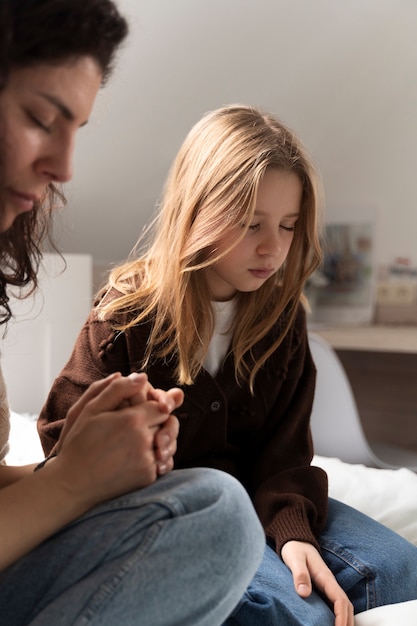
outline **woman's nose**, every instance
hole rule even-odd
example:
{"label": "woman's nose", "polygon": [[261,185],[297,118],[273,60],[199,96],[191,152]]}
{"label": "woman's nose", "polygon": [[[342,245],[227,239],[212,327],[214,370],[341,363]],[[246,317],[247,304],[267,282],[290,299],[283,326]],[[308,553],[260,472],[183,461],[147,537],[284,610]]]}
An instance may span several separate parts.
{"label": "woman's nose", "polygon": [[72,179],[73,175],[73,163],[74,143],[73,139],[68,138],[65,142],[57,142],[51,149],[49,153],[41,162],[40,167],[43,175],[50,179],[53,182],[65,183]]}

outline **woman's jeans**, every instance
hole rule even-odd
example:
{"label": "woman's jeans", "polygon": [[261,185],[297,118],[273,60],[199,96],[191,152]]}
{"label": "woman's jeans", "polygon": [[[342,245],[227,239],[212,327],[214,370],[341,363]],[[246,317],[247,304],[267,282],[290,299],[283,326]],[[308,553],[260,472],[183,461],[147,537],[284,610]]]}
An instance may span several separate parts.
{"label": "woman's jeans", "polygon": [[126,495],[99,506],[52,537],[0,574],[0,623],[10,626],[98,626],[219,626],[237,604],[261,562],[265,544],[264,534],[249,498],[241,485],[226,473],[209,469],[175,470],[147,488]]}
{"label": "woman's jeans", "polygon": [[[319,538],[323,558],[352,602],[356,613],[381,605],[399,602],[417,598],[417,548],[397,534],[350,507],[334,500],[330,499],[327,525]],[[267,546],[261,565],[239,604],[224,625],[231,626],[334,626],[334,613],[318,593],[314,591],[308,599],[302,599],[295,591],[292,576],[289,570],[271,547]]]}

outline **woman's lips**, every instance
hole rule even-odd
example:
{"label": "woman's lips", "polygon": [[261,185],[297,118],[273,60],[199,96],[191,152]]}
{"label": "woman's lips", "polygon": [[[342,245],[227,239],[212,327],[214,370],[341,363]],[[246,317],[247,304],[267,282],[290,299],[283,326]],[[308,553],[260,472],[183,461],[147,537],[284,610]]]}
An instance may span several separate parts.
{"label": "woman's lips", "polygon": [[9,192],[11,197],[13,201],[19,208],[23,212],[29,211],[33,209],[34,203],[39,199],[35,194],[31,194],[19,192],[13,189],[9,188]]}

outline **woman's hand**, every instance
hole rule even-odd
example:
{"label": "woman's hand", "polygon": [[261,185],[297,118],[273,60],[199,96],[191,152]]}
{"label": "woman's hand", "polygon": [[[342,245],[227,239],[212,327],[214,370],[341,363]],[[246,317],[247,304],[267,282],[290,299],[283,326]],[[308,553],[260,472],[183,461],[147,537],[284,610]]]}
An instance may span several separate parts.
{"label": "woman's hand", "polygon": [[154,444],[155,454],[157,461],[157,472],[159,476],[167,473],[173,469],[174,465],[173,457],[177,448],[177,441],[179,430],[179,423],[177,418],[171,413],[182,404],[184,397],[183,392],[177,388],[173,388],[167,391],[159,389],[154,389],[148,380],[147,386],[144,385],[140,393],[129,401],[131,405],[138,404],[146,400],[155,400],[158,404],[159,408],[169,414],[165,423],[156,430]]}
{"label": "woman's hand", "polygon": [[73,493],[75,497],[85,498],[90,506],[132,490],[147,486],[156,480],[157,476],[172,467],[172,454],[176,447],[176,436],[178,432],[177,419],[170,414],[182,401],[182,392],[175,389],[165,392],[153,389],[145,374],[133,374],[125,378],[117,374],[92,384],[69,411],[59,444],[59,453],[56,459],[48,463],[41,471],[46,471],[49,465],[64,487]]}
{"label": "woman's hand", "polygon": [[354,622],[353,611],[353,607],[344,591],[339,585],[330,569],[326,565],[316,548],[312,545],[304,542],[294,541],[288,541],[282,548],[281,555],[284,562],[290,569],[293,576],[295,589],[300,596],[306,598],[312,593],[312,584],[332,603],[335,616],[335,626],[353,626]]}
{"label": "woman's hand", "polygon": [[44,465],[39,471],[33,472],[33,465],[22,468],[1,467],[0,476],[0,509],[8,513],[0,517],[0,570],[8,566],[52,534],[99,503],[153,483],[160,474],[172,467],[172,455],[175,449],[179,423],[170,413],[182,403],[182,392],[175,389],[165,392],[153,389],[145,374],[133,374],[127,377],[115,373],[107,378],[93,383],[70,410],[59,441],[59,454]]}

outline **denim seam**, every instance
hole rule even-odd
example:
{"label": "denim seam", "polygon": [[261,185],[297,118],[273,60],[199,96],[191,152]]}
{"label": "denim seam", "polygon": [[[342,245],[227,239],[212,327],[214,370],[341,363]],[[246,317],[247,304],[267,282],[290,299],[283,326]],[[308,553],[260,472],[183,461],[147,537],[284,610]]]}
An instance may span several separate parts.
{"label": "denim seam", "polygon": [[118,573],[113,574],[110,579],[103,582],[83,610],[82,614],[75,621],[74,626],[84,626],[92,623],[95,617],[99,616],[103,611],[113,595],[126,575],[128,575],[134,566],[143,559],[144,554],[149,551],[160,533],[163,525],[162,521],[154,525],[138,548],[128,561],[124,561],[120,566]]}
{"label": "denim seam", "polygon": [[118,498],[114,501],[110,501],[96,507],[79,518],[67,525],[67,527],[74,526],[88,519],[100,516],[109,511],[115,510],[119,511],[123,509],[133,509],[151,504],[158,505],[168,510],[175,516],[183,515],[186,512],[182,502],[176,498],[171,496],[164,496],[163,498],[153,497],[148,501],[144,500],[140,502],[133,502],[131,498]]}
{"label": "denim seam", "polygon": [[342,560],[349,566],[356,570],[365,580],[365,585],[367,602],[366,611],[377,606],[377,593],[374,573],[362,562],[353,554],[348,550],[341,548],[339,544],[333,544],[330,542],[325,545],[321,544],[321,550],[329,552]]}

